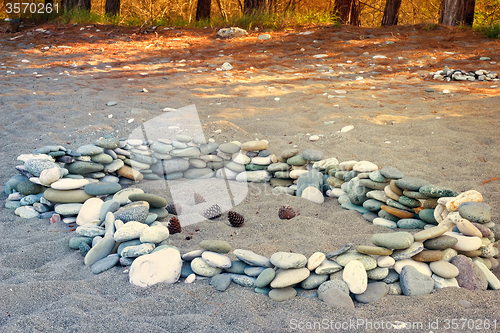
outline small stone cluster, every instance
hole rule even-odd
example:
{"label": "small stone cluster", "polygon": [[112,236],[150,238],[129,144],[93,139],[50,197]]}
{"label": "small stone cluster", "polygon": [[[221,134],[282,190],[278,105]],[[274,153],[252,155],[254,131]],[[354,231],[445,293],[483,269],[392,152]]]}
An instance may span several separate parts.
{"label": "small stone cluster", "polygon": [[487,81],[498,80],[498,76],[497,73],[484,70],[469,71],[465,71],[458,69],[450,69],[445,65],[444,69],[431,74],[435,80],[458,81]]}
{"label": "small stone cluster", "polygon": [[[444,287],[458,286],[472,290],[500,289],[500,282],[489,270],[498,266],[498,249],[494,244],[500,237],[500,229],[491,219],[491,208],[477,191],[458,192],[431,184],[420,178],[406,176],[393,166],[380,168],[370,161],[347,161],[340,163],[334,158],[323,159],[321,151],[289,149],[277,156],[269,151],[267,141],[234,142],[218,144],[178,135],[174,141],[162,140],[147,142],[106,137],[74,150],[59,146],[46,146],[17,158],[25,163],[16,167],[19,173],[5,184],[5,192],[9,196],[4,206],[24,218],[48,218],[53,224],[61,221],[71,226],[76,225],[75,236],[69,242],[70,247],[83,253],[85,263],[96,275],[117,265],[129,266],[130,282],[142,287],[161,282],[174,284],[181,276],[189,283],[209,276],[216,290],[225,290],[231,283],[254,288],[255,292],[268,294],[276,302],[298,295],[316,297],[335,306],[353,307],[351,295],[359,302],[373,302],[388,294],[422,295]],[[274,193],[296,195],[321,205],[327,195],[337,197],[342,208],[360,212],[367,221],[393,229],[424,229],[412,235],[406,231],[372,235],[370,246],[353,246],[349,244],[332,253],[316,252],[308,258],[302,254],[278,252],[267,258],[242,248],[231,252],[239,260],[231,260],[226,254],[232,250],[226,241],[204,241],[199,244],[201,249],[181,255],[178,249],[168,244],[168,235],[181,232],[182,228],[176,216],[182,214],[183,206],[167,202],[162,196],[145,193],[140,189],[121,187],[144,180],[215,177],[245,182],[270,182]],[[193,193],[194,206],[204,206],[202,216],[208,219],[220,217],[223,213],[220,206],[206,201],[200,193]],[[227,217],[233,227],[242,227],[245,217],[231,210]],[[291,219],[298,213],[286,204],[277,211],[280,219]],[[170,217],[170,222],[158,221]]]}

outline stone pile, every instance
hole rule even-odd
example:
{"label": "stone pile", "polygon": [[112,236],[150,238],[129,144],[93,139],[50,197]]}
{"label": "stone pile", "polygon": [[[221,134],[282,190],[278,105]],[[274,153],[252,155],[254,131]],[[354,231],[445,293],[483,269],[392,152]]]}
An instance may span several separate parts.
{"label": "stone pile", "polygon": [[445,66],[443,70],[438,71],[431,74],[435,80],[458,81],[487,81],[498,80],[498,77],[497,73],[484,70],[480,69],[475,71],[465,71],[458,69],[451,69]]}
{"label": "stone pile", "polygon": [[[6,183],[5,192],[8,196],[5,206],[24,218],[47,218],[53,223],[63,222],[76,228],[75,235],[69,242],[69,246],[80,251],[84,257],[84,262],[96,275],[119,264],[129,267],[130,282],[139,286],[148,286],[159,282],[174,283],[182,276],[188,282],[209,277],[216,290],[224,291],[231,283],[254,288],[255,292],[268,294],[274,301],[282,301],[298,294],[309,297],[315,296],[332,305],[353,307],[351,296],[363,303],[375,301],[388,294],[422,295],[444,287],[458,286],[472,290],[500,289],[500,282],[489,270],[498,266],[498,249],[493,245],[500,237],[500,229],[491,219],[491,206],[482,202],[482,195],[474,190],[461,193],[431,184],[423,179],[406,176],[394,167],[380,167],[368,161],[347,161],[340,163],[334,158],[324,159],[321,151],[289,149],[278,156],[269,151],[267,141],[233,142],[221,144],[178,134],[174,140],[121,140],[108,136],[74,150],[59,146],[47,146],[17,157],[23,164],[16,167],[19,173]],[[328,196],[337,197],[342,208],[360,212],[367,221],[393,229],[424,229],[414,234],[405,231],[373,235],[370,245],[355,247],[349,244],[331,253],[317,252],[308,257],[302,254],[278,252],[267,258],[248,250],[236,249],[231,252],[238,260],[231,260],[228,254],[232,249],[226,241],[202,241],[199,249],[182,255],[178,249],[169,245],[169,222],[159,221],[191,208],[170,204],[161,196],[145,193],[141,189],[121,187],[142,181],[209,178],[213,177],[231,179],[242,182],[270,182],[274,193],[296,195],[321,205]],[[198,193],[193,193],[195,206],[203,206],[205,218],[216,207],[220,217],[220,207],[207,201]],[[280,218],[294,218],[293,207],[283,206],[278,213]],[[241,227],[245,218],[234,212],[230,212],[231,225]]]}

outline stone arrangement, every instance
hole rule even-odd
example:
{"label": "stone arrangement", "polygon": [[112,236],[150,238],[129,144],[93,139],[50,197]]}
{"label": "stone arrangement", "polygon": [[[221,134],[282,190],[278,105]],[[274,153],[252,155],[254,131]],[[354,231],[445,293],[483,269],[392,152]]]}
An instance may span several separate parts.
{"label": "stone arrangement", "polygon": [[498,76],[497,73],[492,72],[485,70],[480,69],[475,71],[465,71],[458,69],[451,69],[446,66],[445,65],[444,69],[431,74],[435,80],[458,81],[487,81],[498,80]]}
{"label": "stone arrangement", "polygon": [[[321,151],[289,149],[277,156],[268,150],[268,141],[217,143],[178,134],[174,140],[121,140],[108,136],[74,150],[59,146],[47,146],[17,157],[23,164],[16,167],[19,173],[6,183],[5,192],[8,196],[5,206],[24,218],[47,218],[53,223],[62,222],[75,227],[75,236],[69,242],[69,247],[81,251],[85,263],[96,275],[119,264],[129,268],[130,283],[144,287],[159,283],[176,283],[182,276],[187,284],[206,277],[217,290],[225,291],[231,283],[252,288],[258,293],[268,294],[272,300],[281,301],[295,296],[316,297],[333,306],[354,307],[353,298],[361,304],[376,301],[388,294],[423,295],[444,287],[463,287],[471,290],[500,289],[500,282],[490,270],[498,266],[498,248],[494,246],[500,237],[500,229],[491,219],[491,206],[482,202],[482,194],[473,190],[461,193],[431,184],[420,178],[406,176],[394,167],[380,167],[368,161],[346,161],[341,163],[335,158],[324,158]],[[121,188],[141,181],[212,178],[222,178],[245,182],[270,182],[274,194],[296,195],[321,205],[327,197],[337,197],[342,208],[357,211],[368,221],[393,229],[423,229],[413,234],[403,231],[374,234],[371,239],[372,245],[355,246],[348,244],[331,253],[317,252],[308,257],[298,253],[277,252],[268,258],[244,249],[232,249],[228,242],[217,240],[204,240],[199,245],[200,249],[181,255],[179,250],[169,244],[169,235],[183,231],[176,215],[193,208],[169,203],[162,197],[133,187]],[[232,227],[244,227],[244,216],[233,211],[225,215],[218,205],[207,201],[196,191],[193,195],[194,207],[201,206],[206,219],[228,219]],[[284,205],[276,212],[281,219],[292,219],[296,214],[292,206]],[[233,261],[228,255],[229,251],[238,259]]]}

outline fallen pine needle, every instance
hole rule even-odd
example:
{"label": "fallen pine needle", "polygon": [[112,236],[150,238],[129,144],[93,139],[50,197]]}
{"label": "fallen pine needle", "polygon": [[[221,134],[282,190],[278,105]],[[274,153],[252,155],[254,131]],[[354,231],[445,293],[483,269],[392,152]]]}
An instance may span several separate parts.
{"label": "fallen pine needle", "polygon": [[500,180],[500,177],[493,177],[491,178],[490,178],[481,182],[480,186],[481,186],[488,183],[496,180]]}

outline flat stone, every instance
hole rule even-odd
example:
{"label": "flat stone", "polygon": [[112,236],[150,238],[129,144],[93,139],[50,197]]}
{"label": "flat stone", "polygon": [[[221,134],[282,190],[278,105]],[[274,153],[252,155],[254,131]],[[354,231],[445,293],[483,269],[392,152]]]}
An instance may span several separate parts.
{"label": "flat stone", "polygon": [[126,205],[117,210],[114,214],[116,219],[120,220],[124,222],[135,221],[142,222],[142,223],[146,220],[149,213],[149,203],[145,201],[138,201]]}
{"label": "flat stone", "polygon": [[389,288],[386,283],[382,282],[377,282],[373,283],[369,283],[364,293],[355,295],[355,298],[358,302],[363,303],[369,303],[376,302],[383,298],[389,292]]}
{"label": "flat stone", "polygon": [[473,190],[469,190],[460,194],[446,203],[446,209],[451,212],[456,211],[458,211],[459,207],[464,203],[469,202],[482,202],[483,198],[481,194],[477,191]]}
{"label": "flat stone", "polygon": [[128,246],[123,249],[120,254],[121,257],[128,258],[134,258],[142,256],[150,253],[154,250],[155,246],[153,243],[141,243],[141,244],[133,246]]}
{"label": "flat stone", "polygon": [[341,204],[341,207],[344,209],[350,210],[354,210],[358,212],[359,213],[363,214],[368,212],[368,210],[361,206],[358,206],[353,204],[349,201]]}
{"label": "flat stone", "polygon": [[246,275],[234,274],[230,274],[232,282],[244,287],[254,288],[256,279],[252,277]]}
{"label": "flat stone", "polygon": [[341,248],[328,253],[324,256],[329,259],[342,254],[346,253],[346,252],[351,250],[354,244],[348,243]]}
{"label": "flat stone", "polygon": [[488,282],[487,278],[482,270],[469,258],[460,254],[451,259],[451,263],[458,268],[459,274],[455,277],[460,287],[470,290],[486,290],[488,286]]}
{"label": "flat stone", "polygon": [[434,209],[424,209],[419,211],[418,216],[421,220],[427,223],[437,225],[438,223],[435,218],[434,215]]}
{"label": "flat stone", "polygon": [[259,276],[266,268],[262,267],[247,267],[246,269],[245,267],[244,274],[253,277]]}
{"label": "flat stone", "polygon": [[391,256],[397,261],[399,260],[408,259],[416,255],[424,250],[424,248],[423,243],[419,242],[414,242],[408,248],[400,250],[396,250]]}
{"label": "flat stone", "polygon": [[460,251],[474,251],[479,249],[482,245],[482,243],[481,238],[477,237],[471,237],[465,236],[459,233],[453,232],[447,232],[443,234],[454,237],[459,241],[453,246],[453,249]]}
{"label": "flat stone", "polygon": [[367,188],[366,192],[370,191],[371,190],[382,190],[390,184],[387,182],[377,182],[370,179],[360,179],[359,184]]}
{"label": "flat stone", "polygon": [[297,166],[307,165],[307,160],[303,158],[302,154],[301,154],[290,157],[286,161],[286,163],[290,165]]}
{"label": "flat stone", "polygon": [[132,284],[143,287],[147,287],[159,283],[165,283],[172,284],[178,281],[182,267],[182,261],[179,252],[173,248],[166,248],[156,252],[142,256],[134,260],[130,268],[129,277]]}
{"label": "flat stone", "polygon": [[105,153],[100,153],[102,154],[99,154],[91,156],[91,161],[97,163],[104,164],[108,164],[113,162],[113,157]]}
{"label": "flat stone", "polygon": [[[394,269],[390,268],[389,271],[388,275],[383,280],[383,282],[389,285],[398,281],[399,281],[399,273],[397,273]],[[402,294],[402,293],[403,292],[399,293]],[[399,286],[399,283],[398,284]]]}
{"label": "flat stone", "polygon": [[99,163],[80,161],[76,161],[74,162],[69,164],[65,164],[64,167],[70,172],[68,173],[77,174],[85,174],[102,171],[104,169],[103,165]]}
{"label": "flat stone", "polygon": [[58,190],[70,190],[83,188],[86,185],[90,183],[90,181],[86,179],[79,179],[63,178],[51,184],[51,188]]}
{"label": "flat stone", "polygon": [[327,259],[326,259],[322,261],[322,263],[315,269],[315,273],[319,275],[328,274],[329,274],[342,270],[343,267],[334,261]]}
{"label": "flat stone", "polygon": [[202,257],[208,265],[218,268],[227,268],[231,267],[231,260],[226,255],[219,253],[210,251],[207,251],[203,252]]}
{"label": "flat stone", "polygon": [[377,200],[381,202],[386,203],[386,202],[389,198],[385,193],[384,191],[378,190],[374,190],[366,193],[367,198]]}
{"label": "flat stone", "polygon": [[58,214],[65,216],[77,215],[81,209],[83,205],[82,203],[69,203],[67,204],[60,204],[56,206],[55,207],[55,212]]}
{"label": "flat stone", "polygon": [[392,250],[387,248],[375,246],[356,246],[355,248],[357,252],[364,254],[370,255],[374,255],[387,256],[391,255],[393,252]]}
{"label": "flat stone", "polygon": [[51,160],[35,159],[31,159],[27,160],[24,162],[24,166],[29,172],[30,173],[36,177],[39,177],[44,170],[50,169],[55,168],[53,167],[59,168],[57,164],[53,162],[53,161],[52,157]]}
{"label": "flat stone", "polygon": [[438,237],[424,241],[424,247],[430,250],[444,250],[448,248],[453,248],[451,247],[455,246],[458,241],[458,239],[454,237],[446,235],[443,235]]}
{"label": "flat stone", "polygon": [[97,224],[99,221],[99,216],[101,207],[103,203],[102,199],[96,198],[91,198],[86,200],[82,206],[77,216],[76,221],[77,225],[84,225],[89,223],[93,223]]}
{"label": "flat stone", "polygon": [[28,195],[41,193],[44,189],[44,187],[38,184],[33,183],[29,180],[27,180],[20,182],[16,187],[17,191],[21,193],[23,195]]}
{"label": "flat stone", "polygon": [[380,171],[381,170],[376,170],[371,172],[370,172],[368,176],[369,176],[369,179],[375,182],[383,183],[387,183],[388,181],[388,179],[383,176]]}
{"label": "flat stone", "polygon": [[345,253],[340,255],[336,258],[336,262],[340,265],[345,267],[349,263],[352,261],[357,261],[361,263],[365,269],[366,270],[374,269],[377,265],[376,260],[372,257],[369,255],[363,254],[356,251],[349,251]]}
{"label": "flat stone", "polygon": [[425,295],[431,293],[434,288],[434,281],[431,277],[421,273],[415,268],[407,265],[402,268],[400,275],[400,283],[403,293],[408,296],[416,296]]}
{"label": "flat stone", "polygon": [[429,266],[433,273],[441,277],[446,279],[455,278],[459,273],[459,272],[458,268],[454,265],[448,262],[443,260],[438,260],[440,261],[435,261],[430,263]]}
{"label": "flat stone", "polygon": [[272,282],[270,283],[271,288],[284,288],[301,282],[307,278],[310,274],[310,272],[307,268],[303,267],[304,268],[285,269],[281,269],[277,270],[276,275]]}
{"label": "flat stone", "polygon": [[89,195],[83,190],[57,190],[50,188],[44,192],[44,198],[50,202],[67,203],[81,203],[93,197]]}
{"label": "flat stone", "polygon": [[378,170],[378,166],[375,164],[371,162],[367,161],[360,161],[353,165],[353,170],[359,172],[371,172],[377,170]]}
{"label": "flat stone", "polygon": [[231,251],[231,247],[229,243],[225,241],[217,240],[204,240],[199,243],[199,247],[200,247],[206,250],[219,253],[224,253],[222,254],[228,253]]}
{"label": "flat stone", "polygon": [[88,194],[94,196],[99,196],[113,194],[121,190],[121,185],[117,183],[95,182],[97,183],[90,183],[84,186],[84,191]]}
{"label": "flat stone", "polygon": [[231,282],[231,276],[228,274],[217,274],[211,277],[210,283],[215,289],[221,292],[226,291],[229,286]]}
{"label": "flat stone", "polygon": [[110,254],[115,245],[115,241],[113,237],[109,235],[105,235],[103,239],[98,243],[92,247],[85,257],[84,262],[86,266],[91,266],[97,261],[106,257]]}
{"label": "flat stone", "polygon": [[138,193],[144,193],[143,189],[137,188],[127,188],[121,190],[113,195],[113,200],[117,201],[122,205],[128,204],[130,202],[129,197],[130,195]]}
{"label": "flat stone", "polygon": [[236,249],[232,252],[238,259],[252,266],[271,267],[273,267],[269,259],[263,256],[254,253],[254,252],[247,250],[240,249]]}
{"label": "flat stone", "polygon": [[195,169],[190,169],[186,170],[183,174],[183,177],[187,179],[204,179],[211,178],[215,176],[215,172],[212,169],[208,168],[199,168]]}
{"label": "flat stone", "polygon": [[294,297],[298,294],[297,293],[295,289],[291,287],[285,287],[287,288],[277,289],[272,289],[268,294],[271,299],[277,302],[281,302]]}
{"label": "flat stone", "polygon": [[152,224],[151,223],[150,227],[146,228],[141,232],[140,237],[140,241],[144,243],[148,243],[157,244],[165,240],[169,237],[169,230],[167,227],[160,223],[157,222]]}
{"label": "flat stone", "polygon": [[343,278],[344,282],[348,285],[350,292],[354,294],[361,294],[365,292],[367,288],[367,276],[366,272],[365,267],[362,263],[356,260],[352,260],[346,265],[343,271]]}
{"label": "flat stone", "polygon": [[318,288],[321,284],[329,279],[329,274],[316,274],[315,272],[311,272],[311,274],[306,279],[302,281],[300,286],[305,289],[314,289]]}
{"label": "flat stone", "polygon": [[439,250],[425,250],[424,248],[424,250],[413,256],[412,259],[417,261],[424,262],[433,262],[441,260],[443,257],[443,252]]}
{"label": "flat stone", "polygon": [[173,173],[182,172],[186,171],[189,167],[189,161],[183,158],[174,158],[172,159],[163,161],[163,167],[165,174],[169,174]]}
{"label": "flat stone", "polygon": [[136,181],[140,181],[140,180],[144,179],[144,175],[140,172],[126,165],[124,165],[124,166],[117,170],[117,174],[128,179]]}
{"label": "flat stone", "polygon": [[339,289],[334,288],[326,291],[322,294],[322,301],[335,308],[345,308],[354,310],[355,309],[354,304],[350,296]]}
{"label": "flat stone", "polygon": [[380,169],[380,173],[386,178],[391,179],[400,179],[404,177],[404,174],[398,169],[394,167],[390,166],[387,166]]}
{"label": "flat stone", "polygon": [[342,276],[343,272],[339,272],[339,279],[334,279],[330,278],[330,280],[326,281],[319,286],[318,289],[318,298],[323,301],[323,296],[325,292],[331,289],[335,289],[339,290],[344,293],[344,294],[349,295],[349,288],[347,284],[342,280]]}
{"label": "flat stone", "polygon": [[240,147],[240,149],[244,151],[257,151],[266,149],[268,146],[268,142],[266,141],[250,141],[243,143]]}
{"label": "flat stone", "polygon": [[489,204],[481,202],[465,202],[459,206],[458,211],[461,217],[470,221],[471,222],[479,223],[483,224],[491,221],[492,213],[492,208]]}
{"label": "flat stone", "polygon": [[32,218],[38,218],[39,216],[39,212],[38,212],[31,206],[22,206],[15,209],[15,214],[20,217],[23,218],[27,219]]}
{"label": "flat stone", "polygon": [[481,231],[477,228],[469,221],[463,218],[462,218],[455,222],[458,229],[463,235],[468,236],[475,236],[481,238],[483,237]]}
{"label": "flat stone", "polygon": [[489,288],[493,290],[499,290],[500,288],[500,281],[484,264],[480,262],[476,262],[477,267],[483,272],[486,277],[488,284]]}
{"label": "flat stone", "polygon": [[458,281],[454,278],[444,278],[435,274],[431,276],[434,281],[434,288],[438,290],[439,289],[447,288],[450,287],[459,288]]}
{"label": "flat stone", "polygon": [[198,258],[193,259],[191,262],[191,270],[198,275],[209,277],[212,277],[216,275],[221,273],[222,269],[220,268],[216,268],[211,266],[203,259],[198,257]]}
{"label": "flat stone", "polygon": [[413,217],[415,215],[414,214],[405,210],[400,209],[385,205],[383,205],[382,204],[381,209],[387,212],[392,215],[393,215],[402,219],[408,219]]}
{"label": "flat stone", "polygon": [[276,274],[274,268],[266,268],[260,273],[255,282],[255,286],[259,288],[264,288],[268,286],[274,278]]}
{"label": "flat stone", "polygon": [[262,170],[260,171],[246,171],[241,173],[236,177],[236,181],[245,182],[250,182],[261,183],[268,182],[271,178],[272,177],[270,173],[266,170]]}
{"label": "flat stone", "polygon": [[273,163],[268,166],[267,169],[270,172],[284,171],[288,171],[290,169],[290,165],[286,164],[288,163],[284,163],[280,162],[282,163]]}
{"label": "flat stone", "polygon": [[423,221],[419,219],[401,219],[397,222],[397,226],[400,228],[405,229],[424,229],[424,228],[427,224]]}
{"label": "flat stone", "polygon": [[373,269],[366,272],[367,274],[368,279],[373,280],[382,280],[386,278],[389,272],[389,268],[385,267],[377,267]]}
{"label": "flat stone", "polygon": [[168,203],[166,199],[160,196],[153,194],[139,193],[129,194],[128,199],[133,202],[138,201],[145,201],[149,203],[150,207],[155,208],[161,208],[165,207],[169,204]]}
{"label": "flat stone", "polygon": [[442,197],[454,197],[458,195],[459,193],[451,189],[450,189],[443,187],[432,185],[423,185],[418,191],[422,194],[429,197],[433,197],[437,198]]}
{"label": "flat stone", "polygon": [[421,273],[430,277],[432,274],[432,272],[429,267],[426,263],[416,261],[412,259],[405,259],[397,261],[396,262],[393,268],[396,272],[400,274],[403,267],[408,265],[413,267],[419,271]]}
{"label": "flat stone", "polygon": [[403,195],[404,196],[400,196],[399,200],[397,201],[401,204],[411,208],[416,208],[421,206],[421,204],[419,200],[407,197]]}
{"label": "flat stone", "polygon": [[47,169],[43,170],[40,175],[39,179],[41,184],[48,186],[53,183],[60,179],[62,177],[62,173],[60,168],[58,167],[53,167],[55,168]]}
{"label": "flat stone", "polygon": [[307,263],[307,259],[304,255],[296,253],[282,252],[278,252],[271,255],[270,261],[273,265],[279,268],[285,269],[292,268],[300,268],[304,267]]}
{"label": "flat stone", "polygon": [[414,191],[419,191],[420,188],[426,185],[429,185],[429,182],[420,178],[416,177],[404,177],[395,181],[395,183],[399,188]]}
{"label": "flat stone", "polygon": [[405,249],[409,247],[415,241],[411,233],[405,232],[395,232],[391,233],[378,233],[371,236],[371,241],[374,245],[383,247],[391,249]]}
{"label": "flat stone", "polygon": [[413,235],[414,240],[420,242],[422,242],[426,240],[435,238],[440,236],[444,234],[448,229],[445,225],[437,225],[439,226],[432,227],[419,232]]}

